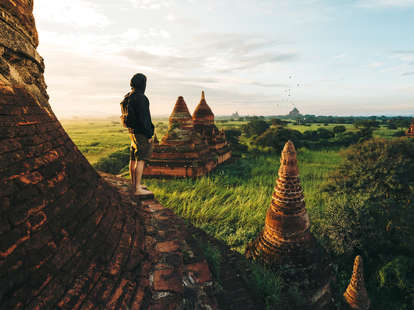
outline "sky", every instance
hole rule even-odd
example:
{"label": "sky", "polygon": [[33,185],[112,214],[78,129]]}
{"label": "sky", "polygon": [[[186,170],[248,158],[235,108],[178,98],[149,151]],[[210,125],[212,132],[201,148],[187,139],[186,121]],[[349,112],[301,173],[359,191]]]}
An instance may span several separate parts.
{"label": "sky", "polygon": [[205,89],[207,102],[216,115],[229,115],[237,111],[241,115],[285,115],[295,106],[304,114],[327,115],[414,115],[414,0],[282,0],[207,0],[74,0],[68,1],[36,0],[34,10],[40,42],[38,50],[45,60],[46,68],[45,75],[51,105],[59,118],[120,115],[120,102],[130,89],[129,82],[134,73],[143,72],[147,77],[147,91],[152,115],[170,115],[178,96],[183,96],[191,113],[200,100],[201,91]]}

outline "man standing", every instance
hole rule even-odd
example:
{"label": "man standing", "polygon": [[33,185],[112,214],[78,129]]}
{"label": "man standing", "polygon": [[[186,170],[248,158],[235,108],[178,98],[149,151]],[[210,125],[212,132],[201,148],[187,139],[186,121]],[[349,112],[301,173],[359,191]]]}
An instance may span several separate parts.
{"label": "man standing", "polygon": [[127,94],[121,104],[121,108],[122,114],[121,119],[124,127],[127,127],[130,135],[131,143],[129,170],[132,184],[132,188],[135,194],[141,195],[152,194],[148,190],[144,189],[141,183],[145,160],[151,159],[152,151],[152,137],[154,133],[154,125],[152,124],[149,106],[149,100],[144,94],[146,87],[146,76],[140,73],[133,75],[130,84],[132,91]]}

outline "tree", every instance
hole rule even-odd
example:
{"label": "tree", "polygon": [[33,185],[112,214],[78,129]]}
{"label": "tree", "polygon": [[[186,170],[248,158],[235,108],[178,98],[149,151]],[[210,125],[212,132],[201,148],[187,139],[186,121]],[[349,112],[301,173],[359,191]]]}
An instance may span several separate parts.
{"label": "tree", "polygon": [[367,119],[359,119],[354,122],[354,127],[359,128],[357,129],[372,128],[378,128],[379,126],[379,122],[375,120]]}
{"label": "tree", "polygon": [[303,137],[300,131],[289,129],[282,127],[278,127],[276,128],[270,128],[258,137],[256,139],[256,143],[261,146],[272,147],[275,151],[280,152],[283,148],[286,142],[290,140],[294,143],[297,148],[303,145],[302,141]]}
{"label": "tree", "polygon": [[[331,251],[349,263],[356,254],[362,254],[366,259],[370,277],[367,281],[374,292],[382,285],[384,291],[376,293],[376,309],[410,309],[414,304],[414,295],[404,302],[404,306],[396,308],[390,306],[400,302],[399,296],[403,296],[414,286],[413,281],[399,285],[414,273],[414,264],[404,269],[400,262],[411,258],[414,253],[414,189],[414,140],[405,138],[393,140],[372,139],[360,144],[356,144],[344,153],[344,160],[338,169],[330,178],[323,191],[324,216],[318,220],[316,229],[327,243]],[[402,281],[398,282],[389,280],[396,273]]]}
{"label": "tree", "polygon": [[257,118],[250,121],[246,124],[242,126],[242,130],[244,134],[248,137],[250,137],[254,135],[259,135],[266,131],[270,126],[266,121],[259,119],[256,117]]}
{"label": "tree", "polygon": [[346,127],[342,125],[338,125],[338,126],[333,127],[333,131],[335,135],[339,133],[342,133],[346,131]]}
{"label": "tree", "polygon": [[330,130],[323,128],[318,128],[317,130],[318,138],[321,139],[328,139],[334,137],[333,131],[332,133]]}

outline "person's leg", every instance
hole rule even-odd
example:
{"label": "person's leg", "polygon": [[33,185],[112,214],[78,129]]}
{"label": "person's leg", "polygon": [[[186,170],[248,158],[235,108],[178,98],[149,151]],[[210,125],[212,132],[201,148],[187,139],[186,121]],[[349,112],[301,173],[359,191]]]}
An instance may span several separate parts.
{"label": "person's leg", "polygon": [[137,162],[136,161],[131,159],[129,163],[129,171],[131,179],[131,184],[133,189],[135,190],[136,188],[136,166]]}
{"label": "person's leg", "polygon": [[136,173],[136,190],[137,192],[142,190],[141,182],[142,178],[143,170],[144,170],[144,166],[145,162],[142,160],[138,160],[136,166],[135,175]]}

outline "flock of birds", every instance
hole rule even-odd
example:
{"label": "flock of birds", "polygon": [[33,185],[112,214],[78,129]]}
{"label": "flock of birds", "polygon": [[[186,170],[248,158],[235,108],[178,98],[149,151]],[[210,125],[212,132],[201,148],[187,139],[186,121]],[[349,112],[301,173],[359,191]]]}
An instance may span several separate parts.
{"label": "flock of birds", "polygon": [[288,76],[291,83],[288,83],[295,86],[291,86],[288,88],[284,89],[281,100],[279,102],[277,105],[277,109],[280,109],[281,103],[283,106],[286,102],[286,104],[290,104],[295,108],[297,107],[293,101],[293,99],[292,92],[293,94],[292,88],[298,88],[301,86],[300,83],[296,82],[293,81],[294,77],[293,75]]}

